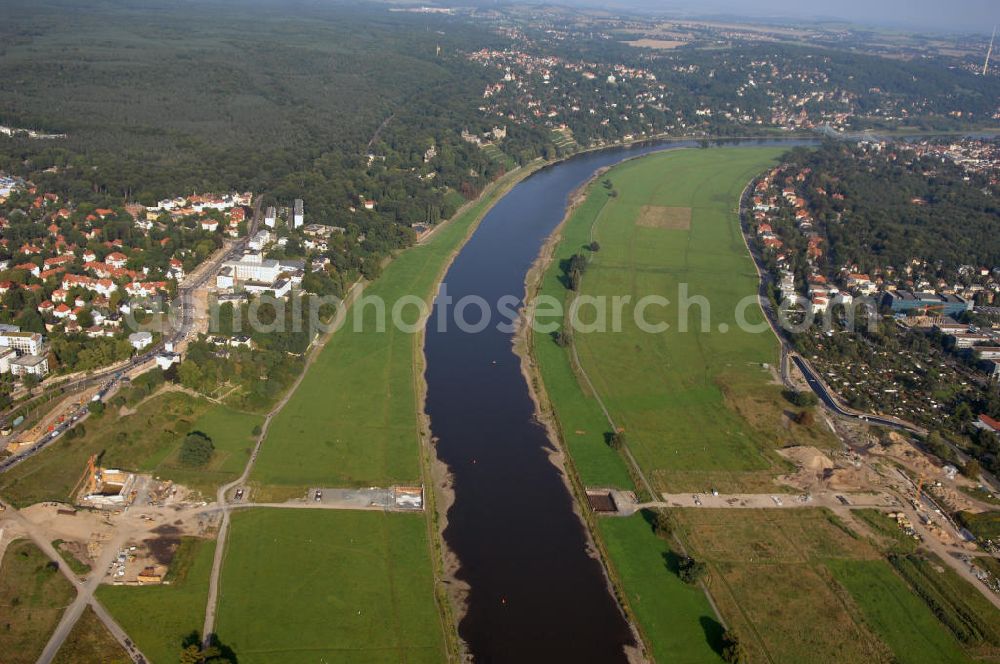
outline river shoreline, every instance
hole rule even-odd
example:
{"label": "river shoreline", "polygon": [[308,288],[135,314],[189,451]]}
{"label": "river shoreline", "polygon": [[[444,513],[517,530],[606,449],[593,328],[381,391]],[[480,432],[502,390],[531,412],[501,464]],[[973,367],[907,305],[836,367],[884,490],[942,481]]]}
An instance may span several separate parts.
{"label": "river shoreline", "polygon": [[[572,459],[564,445],[562,435],[533,353],[532,310],[521,307],[516,330],[512,339],[512,350],[520,360],[522,373],[535,408],[535,419],[545,430],[551,447],[547,458],[558,471],[566,488],[573,497],[573,511],[584,527],[588,543],[588,555],[599,561],[610,593],[614,596],[635,640],[635,646],[626,647],[625,653],[630,663],[637,664],[650,661],[645,642],[624,599],[624,594],[611,568],[607,554],[594,530],[595,525],[588,516],[585,488],[572,465]],[[563,228],[589,194],[592,186],[613,167],[607,166],[596,170],[593,175],[570,194],[563,218],[549,236],[526,274],[524,282],[526,302],[533,301],[540,288],[542,280],[552,262],[555,251],[561,241]]]}
{"label": "river shoreline", "polygon": [[[426,409],[427,394],[425,340],[426,335],[425,318],[414,338],[414,372],[420,454],[425,487],[425,509],[430,516],[428,520],[429,535],[435,567],[435,593],[446,629],[449,655],[463,661],[471,661],[469,649],[459,635],[458,626],[465,613],[469,588],[465,582],[457,578],[460,562],[445,540],[443,534],[448,525],[447,513],[455,501],[452,475],[447,466],[437,455],[431,430],[431,419]],[[454,261],[496,203],[519,183],[539,170],[555,162],[541,162],[537,160],[511,171],[490,185],[481,197],[467,203],[470,207],[482,201],[483,196],[492,198],[469,226],[465,235],[443,263],[434,281],[434,288],[428,297],[432,303],[439,287]],[[437,226],[420,241],[425,242],[433,237],[435,231],[457,219],[465,210],[465,205],[450,220]]]}
{"label": "river shoreline", "polygon": [[[473,652],[460,634],[459,627],[469,614],[470,584],[459,578],[462,562],[444,536],[449,524],[448,514],[456,500],[453,473],[439,455],[428,408],[428,361],[426,319],[414,341],[417,411],[424,481],[429,489],[426,508],[431,514],[428,524],[435,563],[435,593],[446,623],[450,623],[448,633],[452,657],[471,662]],[[559,471],[559,481],[569,494],[572,513],[583,528],[584,554],[599,565],[607,588],[631,635],[632,645],[623,645],[628,662],[648,661],[646,644],[629,609],[595,529],[597,524],[587,510],[585,490],[564,446],[531,354],[530,311],[523,311],[523,303],[510,344],[533,408],[532,419],[543,428],[548,462]],[[612,164],[598,168],[571,191],[562,207],[562,219],[545,237],[522,281],[526,299],[530,300],[551,260],[565,224],[585,198],[593,183],[612,166],[656,152],[694,146],[692,137],[656,137],[581,150],[558,160],[533,162],[499,188],[488,192],[492,198],[469,227],[466,234],[443,263],[435,282],[438,287],[491,210],[517,185],[532,175],[589,153],[632,148],[648,148],[634,155],[627,155]],[[774,136],[745,137],[744,141],[776,141]],[[802,141],[802,136],[784,136],[777,140]],[[703,140],[736,141],[741,139],[723,137],[707,138]],[[661,144],[663,149],[648,149]],[[430,300],[438,291],[436,286]]]}

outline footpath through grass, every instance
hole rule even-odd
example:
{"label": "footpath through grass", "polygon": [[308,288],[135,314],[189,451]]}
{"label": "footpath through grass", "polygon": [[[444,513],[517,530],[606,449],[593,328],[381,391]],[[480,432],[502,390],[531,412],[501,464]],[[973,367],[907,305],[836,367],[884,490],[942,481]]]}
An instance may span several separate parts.
{"label": "footpath through grass", "polygon": [[[375,305],[362,306],[363,299],[353,304],[343,324],[313,363],[296,392],[273,420],[251,478],[261,484],[299,487],[322,486],[361,486],[419,482],[421,477],[418,438],[417,368],[414,360],[418,335],[398,330],[392,323],[392,308],[404,295],[431,302],[437,280],[451,254],[458,249],[473,225],[523,172],[507,175],[486,195],[453,220],[436,230],[427,243],[405,250],[388,265],[381,276],[365,289],[364,299],[379,298],[385,305],[384,330],[378,324],[380,316]],[[400,311],[409,325],[417,321],[417,309],[412,303]]]}
{"label": "footpath through grass", "polygon": [[[606,437],[610,427],[593,393],[587,389],[574,370],[569,350],[558,345],[548,336],[534,334],[532,340],[532,354],[542,376],[546,394],[576,470],[586,485],[629,489],[633,488],[633,482],[620,455],[607,444]],[[568,296],[561,264],[590,242],[591,224],[609,200],[604,194],[588,195],[578,206],[562,228],[558,245],[554,250],[552,262],[541,277],[537,293],[539,297],[548,297],[564,302]]]}
{"label": "footpath through grass", "polygon": [[846,591],[837,584],[825,566],[829,561],[841,562],[845,568],[878,560],[879,552],[849,529],[839,517],[826,509],[719,509],[687,508],[673,511],[689,555],[710,565],[709,588],[730,629],[737,633],[754,661],[807,662],[838,664],[890,664],[893,653],[849,603]]}
{"label": "footpath through grass", "polygon": [[171,565],[170,585],[146,586],[119,586],[101,585],[97,591],[98,599],[150,660],[155,664],[177,662],[186,637],[202,629],[207,601],[209,582],[215,546],[213,540],[185,539]]}
{"label": "footpath through grass", "polygon": [[434,596],[427,531],[423,515],[359,511],[266,509],[234,513],[223,573],[217,631],[221,641],[235,650],[241,664],[339,662],[349,663],[380,662],[436,663],[446,661],[445,639]]}
{"label": "footpath through grass", "polygon": [[[734,311],[739,298],[756,293],[757,277],[740,235],[736,209],[740,192],[754,174],[773,164],[781,149],[673,150],[618,165],[596,181],[563,226],[553,257],[539,284],[539,293],[569,303],[573,294],[566,287],[565,265],[572,256],[583,252],[591,260],[580,287],[582,295],[632,298],[622,309],[620,331],[571,332],[581,362],[617,423],[625,428],[628,444],[643,469],[661,489],[666,471],[697,472],[700,483],[706,471],[742,472],[768,470],[772,463],[765,455],[776,443],[744,419],[740,407],[778,409],[779,390],[762,366],[777,360],[777,342],[770,334],[750,335],[735,330]],[[657,661],[707,662],[720,661],[722,630],[703,591],[683,583],[668,563],[677,557],[639,515],[624,519],[600,519],[598,530],[629,605]],[[552,337],[535,334],[531,348],[574,468],[586,485],[631,488],[635,485],[622,456],[605,442],[611,428],[597,400],[574,365],[570,349],[559,346]],[[667,333],[649,334],[640,330],[633,316],[636,302],[646,295],[659,295],[675,304],[680,283],[709,300],[713,326],[725,321],[735,333],[718,340],[714,331],[678,333],[676,309],[651,307],[646,311],[649,322],[670,322]],[[750,308],[746,318],[760,323],[760,309]],[[582,310],[581,322],[593,321],[593,308]],[[597,239],[597,253],[584,248]]]}
{"label": "footpath through grass", "polygon": [[[436,600],[427,515],[278,511],[235,514],[223,569],[218,628],[221,640],[239,653],[240,661],[382,661],[439,662],[447,658],[446,637]],[[331,338],[281,411],[273,419],[251,476],[263,496],[288,496],[310,486],[361,486],[422,482],[418,405],[420,324],[408,333],[392,324],[392,306],[407,297],[411,302],[401,313],[409,324],[420,322],[414,298],[430,304],[447,262],[492,204],[532,168],[507,175],[453,220],[437,228],[427,241],[398,255],[350,308],[344,324]],[[368,303],[385,302],[385,310]]]}
{"label": "footpath through grass", "polygon": [[937,557],[932,555],[911,554],[890,556],[890,561],[895,569],[907,582],[938,619],[971,653],[995,661],[1000,658],[1000,611],[972,585]]}

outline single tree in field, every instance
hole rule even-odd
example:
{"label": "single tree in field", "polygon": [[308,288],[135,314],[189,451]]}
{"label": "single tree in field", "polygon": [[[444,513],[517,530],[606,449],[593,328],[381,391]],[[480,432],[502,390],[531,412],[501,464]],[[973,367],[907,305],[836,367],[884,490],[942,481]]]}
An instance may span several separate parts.
{"label": "single tree in field", "polygon": [[607,434],[607,439],[609,446],[616,450],[619,450],[623,448],[625,444],[625,433],[618,431]]}
{"label": "single tree in field", "polygon": [[729,664],[745,664],[750,661],[745,648],[736,635],[726,629],[722,637],[723,647],[721,652],[723,660]]}
{"label": "single tree in field", "polygon": [[692,585],[697,584],[704,577],[707,572],[707,565],[703,562],[697,561],[690,557],[686,557],[680,561],[678,573],[682,581]]}
{"label": "single tree in field", "polygon": [[179,660],[180,664],[236,664],[237,658],[232,649],[222,644],[214,634],[209,637],[207,645],[203,645],[198,632],[192,632],[183,641]]}
{"label": "single tree in field", "polygon": [[818,403],[818,399],[814,393],[810,391],[794,391],[790,390],[786,392],[786,398],[793,404],[799,407],[810,407],[814,406]]}
{"label": "single tree in field", "polygon": [[654,533],[660,538],[667,539],[672,536],[674,528],[673,522],[668,513],[661,510],[657,510],[653,512],[652,525]]}
{"label": "single tree in field", "polygon": [[180,460],[184,465],[196,467],[206,465],[210,460],[214,452],[214,446],[210,438],[200,431],[193,431],[186,436],[182,444],[180,455]]}
{"label": "single tree in field", "polygon": [[221,650],[215,646],[202,647],[197,644],[191,644],[182,650],[179,660],[181,664],[231,664],[231,660],[223,656]]}

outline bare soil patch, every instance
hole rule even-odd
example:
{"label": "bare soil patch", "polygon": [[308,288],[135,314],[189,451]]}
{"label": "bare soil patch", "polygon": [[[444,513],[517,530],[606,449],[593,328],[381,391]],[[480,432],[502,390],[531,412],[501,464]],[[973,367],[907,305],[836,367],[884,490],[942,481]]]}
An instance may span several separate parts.
{"label": "bare soil patch", "polygon": [[644,38],[639,40],[626,41],[625,43],[634,47],[641,47],[664,50],[668,50],[677,48],[686,44],[687,42],[682,41]]}
{"label": "bare soil patch", "polygon": [[691,221],[691,207],[684,207],[642,206],[637,222],[640,227],[665,229],[670,230],[689,230]]}
{"label": "bare soil patch", "polygon": [[165,565],[170,565],[180,545],[181,541],[179,537],[173,537],[168,536],[145,540],[142,542],[148,550],[150,555],[158,564]]}

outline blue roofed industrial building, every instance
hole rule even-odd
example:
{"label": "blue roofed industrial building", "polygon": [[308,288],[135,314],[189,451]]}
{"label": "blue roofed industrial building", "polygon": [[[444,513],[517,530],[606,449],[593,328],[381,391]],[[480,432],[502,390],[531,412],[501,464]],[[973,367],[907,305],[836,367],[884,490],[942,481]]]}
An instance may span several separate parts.
{"label": "blue roofed industrial building", "polygon": [[973,302],[962,298],[956,295],[946,295],[933,292],[914,292],[902,290],[888,292],[883,296],[882,305],[896,313],[915,313],[919,312],[940,315],[958,315],[973,308]]}

